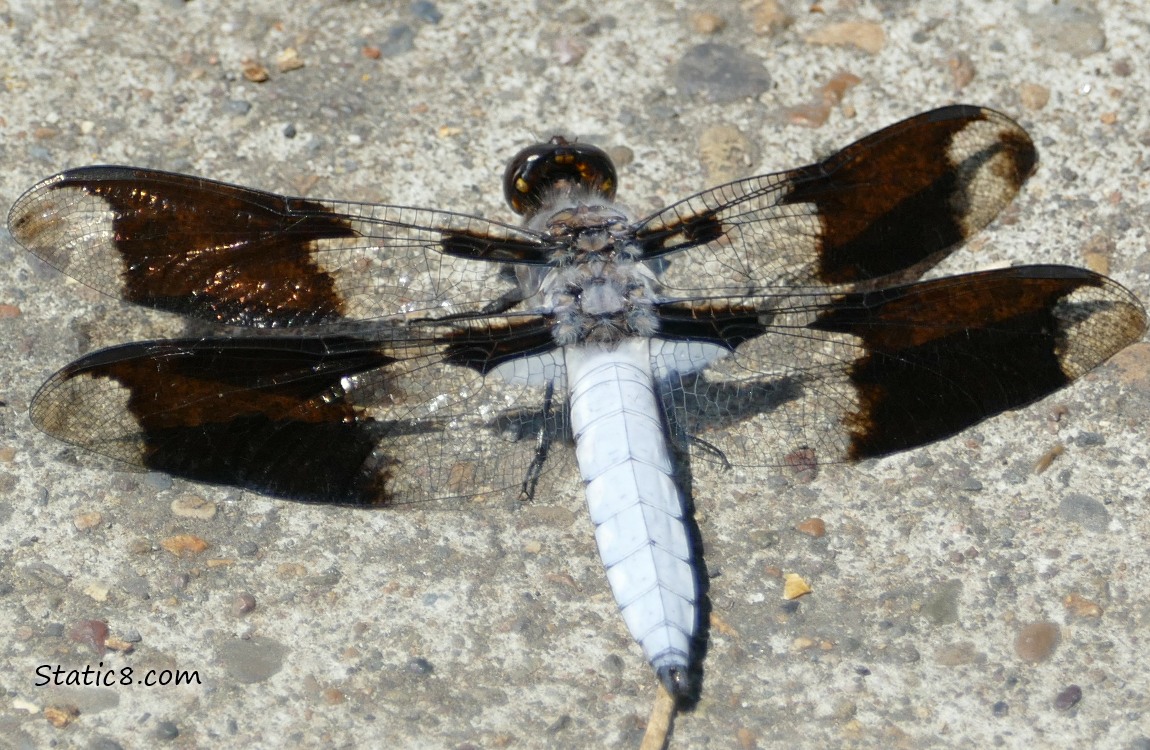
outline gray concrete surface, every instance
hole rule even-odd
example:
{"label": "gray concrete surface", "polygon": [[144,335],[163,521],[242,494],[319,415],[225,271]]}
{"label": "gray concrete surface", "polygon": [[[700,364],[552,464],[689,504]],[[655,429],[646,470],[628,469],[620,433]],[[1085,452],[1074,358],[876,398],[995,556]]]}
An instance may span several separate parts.
{"label": "gray concrete surface", "polygon": [[[876,1],[780,2],[790,21],[768,29],[769,3],[716,0],[701,10],[689,2],[283,2],[0,0],[0,205],[7,206],[37,179],[69,166],[111,161],[187,171],[288,193],[437,206],[507,218],[498,188],[505,159],[530,140],[563,131],[631,155],[619,194],[640,213],[727,177],[798,166],[906,115],[955,101],[987,105],[1017,116],[1040,145],[1042,165],[1010,213],[939,269],[949,273],[1014,262],[1061,262],[1101,268],[1150,300],[1150,23],[1138,0],[909,3]],[[106,748],[637,747],[654,693],[654,679],[619,618],[600,570],[575,476],[527,508],[461,512],[368,513],[308,507],[167,478],[110,471],[34,431],[25,411],[38,383],[87,349],[179,331],[177,321],[106,299],[34,261],[0,231],[0,746]],[[1150,348],[1143,342],[1067,391],[912,454],[852,467],[825,467],[809,485],[787,476],[699,471],[695,488],[711,571],[714,616],[703,700],[676,721],[673,748],[870,747],[1150,748],[1150,484],[1147,480]],[[197,686],[37,687],[37,666],[97,667],[196,670]],[[1015,641],[1030,623],[1052,623],[1059,643],[1024,660]],[[99,656],[82,634],[91,619],[133,647]],[[814,589],[795,606],[783,603],[781,572],[799,572]],[[825,84],[842,71],[860,79],[839,102],[820,109]],[[162,543],[184,533],[208,542],[203,553],[175,556]],[[816,539],[793,529],[810,516],[825,520],[826,535]],[[244,78],[245,60],[268,67],[265,83]],[[304,67],[281,71],[276,59],[293,47]],[[1058,445],[1065,449],[1043,473],[1032,467]],[[709,80],[706,65],[726,59],[725,76]]]}

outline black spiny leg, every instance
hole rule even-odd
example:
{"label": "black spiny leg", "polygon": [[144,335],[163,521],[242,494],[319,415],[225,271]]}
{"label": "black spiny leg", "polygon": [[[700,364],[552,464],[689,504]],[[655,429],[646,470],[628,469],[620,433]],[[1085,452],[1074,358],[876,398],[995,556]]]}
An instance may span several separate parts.
{"label": "black spiny leg", "polygon": [[731,470],[732,466],[728,460],[725,453],[719,448],[713,444],[695,435],[688,435],[687,438],[693,446],[708,454],[714,459],[719,462],[724,470]]}
{"label": "black spiny leg", "polygon": [[534,493],[553,440],[551,425],[554,386],[553,382],[548,382],[545,392],[540,424],[536,438],[536,450],[521,487],[520,500],[529,501],[533,499]]}

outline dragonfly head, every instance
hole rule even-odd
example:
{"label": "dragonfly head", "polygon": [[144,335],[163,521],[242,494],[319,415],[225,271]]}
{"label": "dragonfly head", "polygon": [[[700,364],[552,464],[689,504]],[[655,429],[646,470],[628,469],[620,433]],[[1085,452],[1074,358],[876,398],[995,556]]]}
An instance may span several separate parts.
{"label": "dragonfly head", "polygon": [[512,159],[504,173],[504,195],[512,210],[518,214],[530,217],[557,198],[578,194],[594,197],[609,202],[613,200],[617,184],[617,174],[614,163],[604,150],[589,144],[572,142],[557,134],[547,142],[533,145],[523,149]]}

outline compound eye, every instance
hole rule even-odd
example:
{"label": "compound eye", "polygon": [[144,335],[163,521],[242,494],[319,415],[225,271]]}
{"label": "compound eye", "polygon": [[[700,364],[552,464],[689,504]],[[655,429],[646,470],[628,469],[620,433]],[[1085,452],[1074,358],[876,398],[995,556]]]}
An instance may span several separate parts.
{"label": "compound eye", "polygon": [[504,194],[509,205],[517,214],[530,216],[538,211],[549,196],[559,192],[569,192],[578,188],[609,201],[614,198],[617,181],[617,174],[611,159],[603,150],[589,144],[573,143],[558,134],[548,142],[530,146],[520,151],[509,163],[504,175]]}

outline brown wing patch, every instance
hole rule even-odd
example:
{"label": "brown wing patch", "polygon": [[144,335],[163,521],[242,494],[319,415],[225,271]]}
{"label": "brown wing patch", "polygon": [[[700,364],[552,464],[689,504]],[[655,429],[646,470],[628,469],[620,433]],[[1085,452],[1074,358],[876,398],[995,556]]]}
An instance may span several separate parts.
{"label": "brown wing patch", "polygon": [[1031,266],[965,275],[884,290],[844,295],[808,327],[815,330],[847,334],[860,339],[864,353],[849,366],[850,378],[859,393],[859,404],[842,419],[851,435],[850,458],[858,459],[903,450],[949,436],[1000,412],[1024,406],[1060,388],[1143,336],[1147,315],[1135,298],[1115,282],[1086,270],[1060,266]]}
{"label": "brown wing patch", "polygon": [[818,278],[825,283],[848,283],[888,276],[933,260],[935,255],[958,244],[992,220],[1013,198],[1037,165],[1037,152],[1025,131],[1011,119],[990,110],[966,106],[953,106],[919,115],[874,133],[816,165],[799,170],[782,204],[815,203],[823,226]]}
{"label": "brown wing patch", "polygon": [[302,338],[264,339],[197,339],[142,342],[100,351],[74,362],[54,376],[40,389],[31,406],[32,419],[41,429],[62,440],[130,464],[204,482],[229,485],[301,501],[363,505],[390,504],[388,464],[379,444],[383,431],[357,407],[342,398],[342,378],[386,367],[394,359],[379,349],[350,340]]}
{"label": "brown wing patch", "polygon": [[257,327],[291,327],[331,322],[343,318],[358,320],[415,315],[440,316],[480,312],[490,301],[513,293],[517,285],[499,273],[503,262],[546,263],[553,249],[537,233],[471,216],[428,209],[290,198],[206,179],[131,167],[85,167],[56,175],[31,189],[15,203],[9,217],[12,234],[28,249],[72,277],[107,294],[152,307],[224,324]]}
{"label": "brown wing patch", "polygon": [[754,177],[715,187],[667,207],[637,224],[636,239],[648,257],[666,257],[669,266],[661,279],[669,293],[681,296],[763,294],[790,286],[811,288],[912,280],[997,215],[1012,199],[1037,164],[1037,152],[1023,128],[998,112],[971,106],[952,106],[918,115],[868,136],[816,164],[790,171]]}
{"label": "brown wing patch", "polygon": [[314,241],[357,235],[348,219],[328,212],[319,204],[189,176],[125,167],[87,167],[66,172],[32,189],[13,208],[9,223],[17,240],[49,263],[98,290],[144,305],[221,322],[249,325],[300,325],[333,320],[343,315],[343,300],[336,292],[332,278],[317,266],[312,256]]}

